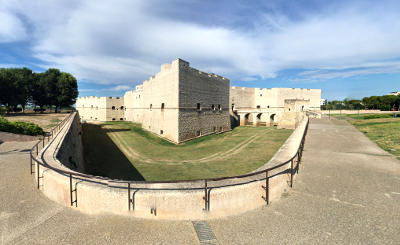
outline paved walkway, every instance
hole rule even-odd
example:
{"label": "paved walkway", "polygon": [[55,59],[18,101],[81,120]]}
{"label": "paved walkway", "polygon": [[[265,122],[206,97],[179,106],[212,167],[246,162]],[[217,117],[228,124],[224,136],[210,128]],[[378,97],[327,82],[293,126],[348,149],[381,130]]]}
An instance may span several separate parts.
{"label": "paved walkway", "polygon": [[[284,194],[282,198],[269,206],[240,215],[223,219],[207,221],[219,244],[400,244],[400,161],[379,148],[353,127],[342,121],[323,120],[311,121],[300,172],[295,181],[293,189]],[[13,244],[107,244],[111,243],[126,244],[200,244],[191,221],[172,222],[144,220],[111,215],[97,216],[87,216],[69,208],[62,207],[50,201],[35,189],[34,182],[29,173],[28,154],[27,150],[34,142],[4,142],[0,147],[0,244],[8,243]]]}

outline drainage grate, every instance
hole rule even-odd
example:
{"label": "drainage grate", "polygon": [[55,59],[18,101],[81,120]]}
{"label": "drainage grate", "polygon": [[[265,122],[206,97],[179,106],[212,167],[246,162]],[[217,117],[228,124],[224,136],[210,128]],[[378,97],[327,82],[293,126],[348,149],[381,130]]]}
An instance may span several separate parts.
{"label": "drainage grate", "polygon": [[203,221],[192,221],[193,225],[201,244],[204,245],[216,245],[217,243],[216,237],[215,236],[209,226],[207,222]]}

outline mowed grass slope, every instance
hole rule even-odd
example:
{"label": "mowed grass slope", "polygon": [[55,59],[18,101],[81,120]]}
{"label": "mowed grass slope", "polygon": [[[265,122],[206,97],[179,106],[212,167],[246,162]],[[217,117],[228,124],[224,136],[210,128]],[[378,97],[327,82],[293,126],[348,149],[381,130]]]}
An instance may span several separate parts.
{"label": "mowed grass slope", "polygon": [[347,115],[347,120],[359,130],[365,134],[368,138],[375,142],[383,149],[396,156],[400,161],[400,116],[395,118],[390,114],[368,114],[366,115]]}
{"label": "mowed grass slope", "polygon": [[[124,122],[115,122],[99,125],[84,124],[84,145],[96,145],[100,147],[91,147],[91,153],[85,156],[91,162],[101,162],[106,165],[111,164],[109,157],[103,155],[111,154],[110,149],[103,149],[99,143],[100,138],[93,135],[106,135],[105,139],[110,138],[117,147],[136,169],[145,180],[177,180],[211,178],[244,174],[256,169],[266,163],[276,152],[292,132],[292,130],[261,127],[238,127],[231,131],[223,134],[206,136],[178,145],[173,144],[141,129],[139,124]],[[113,159],[113,166],[118,166]]]}

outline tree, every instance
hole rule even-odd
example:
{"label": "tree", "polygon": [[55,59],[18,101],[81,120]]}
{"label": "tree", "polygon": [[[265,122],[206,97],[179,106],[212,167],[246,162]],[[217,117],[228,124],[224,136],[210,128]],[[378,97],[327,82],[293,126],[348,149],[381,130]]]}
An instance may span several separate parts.
{"label": "tree", "polygon": [[44,81],[46,80],[42,79],[43,73],[35,73],[34,76],[33,80],[33,84],[31,92],[32,96],[32,100],[34,104],[40,107],[41,114],[43,112],[43,108],[47,103],[48,105],[48,100],[46,92],[46,85]]}
{"label": "tree", "polygon": [[6,105],[8,111],[15,110],[18,105],[22,105],[21,106],[24,111],[25,106],[30,98],[30,89],[33,75],[31,70],[27,68],[0,68],[0,103]]}
{"label": "tree", "polygon": [[14,82],[13,84],[16,90],[15,99],[16,103],[22,106],[22,110],[24,112],[26,104],[31,97],[31,90],[33,78],[33,75],[32,70],[29,69],[25,67],[21,69],[15,69],[14,72]]}
{"label": "tree", "polygon": [[0,104],[7,106],[8,106],[9,100],[9,91],[10,85],[8,81],[6,69],[4,68],[0,68]]}
{"label": "tree", "polygon": [[77,80],[72,75],[68,73],[62,72],[60,76],[59,75],[57,85],[57,89],[58,95],[57,93],[56,111],[58,107],[59,108],[66,106],[70,106],[76,103],[76,99],[78,96],[78,91]]}

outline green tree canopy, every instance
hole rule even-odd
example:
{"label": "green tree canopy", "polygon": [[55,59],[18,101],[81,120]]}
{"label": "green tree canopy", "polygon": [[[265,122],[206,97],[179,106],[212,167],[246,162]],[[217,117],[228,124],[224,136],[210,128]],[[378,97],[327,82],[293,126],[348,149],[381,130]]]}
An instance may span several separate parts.
{"label": "green tree canopy", "polygon": [[70,106],[74,104],[78,95],[77,81],[71,74],[63,72],[57,69],[51,68],[42,73],[33,73],[29,68],[0,68],[0,104],[5,105],[9,111],[13,110],[19,105],[24,109],[26,104],[30,101],[41,108],[45,106],[55,106],[56,111],[63,106]]}

